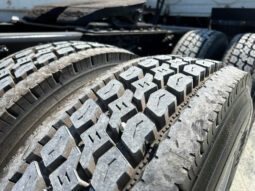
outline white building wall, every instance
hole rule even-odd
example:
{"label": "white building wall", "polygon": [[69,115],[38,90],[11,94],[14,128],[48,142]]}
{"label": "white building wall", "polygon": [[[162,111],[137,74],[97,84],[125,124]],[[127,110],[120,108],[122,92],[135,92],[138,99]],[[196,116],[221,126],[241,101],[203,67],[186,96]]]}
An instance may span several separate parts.
{"label": "white building wall", "polygon": [[[233,8],[242,8],[240,7],[247,8],[255,8],[255,0],[165,0],[165,5],[163,9],[162,13],[167,12],[169,15],[174,16],[200,16],[207,17],[211,15],[211,9],[214,8],[226,8],[224,7]],[[147,0],[146,6],[150,7],[155,7],[156,5],[157,0]]]}

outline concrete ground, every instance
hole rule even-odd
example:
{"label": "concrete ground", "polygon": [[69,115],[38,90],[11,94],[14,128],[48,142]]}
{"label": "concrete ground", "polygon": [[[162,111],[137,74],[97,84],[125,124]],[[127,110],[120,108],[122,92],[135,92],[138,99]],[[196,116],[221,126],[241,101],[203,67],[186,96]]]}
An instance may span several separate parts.
{"label": "concrete ground", "polygon": [[238,165],[236,173],[230,189],[230,191],[255,191],[255,123],[254,123],[246,146],[241,157],[239,165]]}

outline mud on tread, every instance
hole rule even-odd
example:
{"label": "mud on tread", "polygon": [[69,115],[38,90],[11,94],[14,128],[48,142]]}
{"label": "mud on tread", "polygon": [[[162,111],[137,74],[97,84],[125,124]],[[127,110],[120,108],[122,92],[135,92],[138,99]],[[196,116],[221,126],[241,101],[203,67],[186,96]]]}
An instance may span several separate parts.
{"label": "mud on tread", "polygon": [[[215,85],[215,80],[224,80],[228,79],[229,83],[222,92],[219,101],[215,106],[223,103],[235,93],[230,87],[235,88],[238,81],[238,87],[249,82],[248,75],[243,72],[231,67],[220,69],[224,65],[220,62],[207,60],[202,61],[197,59],[183,58],[176,56],[169,56],[169,59],[161,60],[158,57],[145,58],[138,61],[131,61],[118,67],[112,75],[106,79],[102,79],[102,83],[96,84],[89,95],[83,95],[82,105],[75,107],[75,111],[70,114],[69,119],[69,123],[74,117],[78,120],[83,119],[86,112],[83,105],[96,104],[100,109],[94,115],[93,120],[88,124],[86,119],[78,125],[86,124],[86,128],[82,128],[82,131],[77,130],[77,123],[70,123],[66,124],[72,137],[74,138],[76,146],[72,150],[63,162],[52,172],[46,167],[44,159],[38,162],[38,163],[46,185],[36,189],[52,189],[60,190],[64,188],[80,188],[100,190],[126,189],[130,190],[141,177],[143,165],[148,163],[142,178],[143,182],[145,180],[146,170],[156,160],[154,157],[150,163],[148,157],[155,146],[160,145],[157,154],[159,155],[161,149],[169,139],[162,140],[167,135],[179,132],[175,130],[180,123],[177,122],[168,132],[169,125],[180,113],[186,101],[190,100],[189,107],[194,107],[200,98],[195,96],[198,88],[201,88],[197,95],[205,93],[204,89],[211,85]],[[187,158],[193,161],[196,153],[205,152],[207,147],[211,139],[211,135],[216,132],[209,127],[201,134],[191,133],[191,143],[195,139],[194,148],[186,148],[193,150],[194,156],[189,155]],[[157,75],[150,72],[154,69],[147,65],[151,65],[151,59],[156,60],[154,67],[159,67],[165,64],[174,71],[179,71],[179,74],[171,74],[166,82],[162,82],[160,86],[152,81]],[[54,136],[43,144],[43,148],[52,145],[52,141],[61,129],[63,124],[63,120],[52,127],[57,130]],[[210,126],[212,121],[218,121],[223,115],[220,110],[216,107],[217,114],[213,109],[212,115],[206,117],[210,119],[208,122]],[[182,161],[179,163],[179,173],[184,173],[186,178],[193,177],[192,171],[188,172],[182,168]],[[10,181],[7,186],[18,184],[26,179],[26,176],[21,176],[14,181]],[[135,94],[138,90],[142,101],[135,101]],[[180,179],[174,179],[176,181],[172,183],[172,187],[176,189],[176,184],[181,184]],[[184,63],[182,67],[176,70],[176,62]],[[73,171],[68,172],[64,170],[66,165],[70,167]],[[191,79],[188,83],[180,82],[184,78]],[[143,183],[140,181],[134,188],[139,188]],[[233,76],[224,75],[230,71],[233,71]],[[109,87],[116,86],[113,84],[118,84],[117,88],[113,88],[109,91]],[[189,67],[195,67],[193,75]],[[178,103],[177,99],[180,94],[182,99]],[[172,91],[168,87],[170,86],[178,91]],[[109,94],[111,95],[103,99],[103,95]],[[176,134],[175,139],[182,138]],[[85,152],[89,158],[84,159]],[[189,100],[192,95],[196,99]],[[197,139],[204,143],[198,144]],[[202,86],[206,79],[206,86]],[[182,112],[180,120],[185,120],[182,116]],[[181,139],[178,144],[183,144]],[[141,67],[139,63],[145,63]],[[176,148],[176,142],[172,143]],[[188,171],[192,168],[188,165]],[[200,66],[198,71],[196,66]],[[160,123],[164,120],[165,124]],[[231,84],[234,80],[235,84]],[[166,105],[161,102],[168,103]],[[133,139],[132,143],[129,139]]]}
{"label": "mud on tread", "polygon": [[197,58],[208,58],[217,60],[221,59],[222,55],[221,52],[226,50],[224,49],[227,48],[227,40],[226,36],[222,33],[218,31],[211,30],[205,29],[201,29],[199,30],[193,30],[186,33],[179,41],[173,50],[172,53],[173,54],[190,57]]}

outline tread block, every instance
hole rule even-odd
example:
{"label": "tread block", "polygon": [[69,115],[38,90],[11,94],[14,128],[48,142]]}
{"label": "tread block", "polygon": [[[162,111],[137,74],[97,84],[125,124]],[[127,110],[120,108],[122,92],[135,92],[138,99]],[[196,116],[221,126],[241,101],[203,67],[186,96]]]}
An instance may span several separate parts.
{"label": "tread block", "polygon": [[96,190],[101,190],[108,191],[117,190],[121,190],[130,179],[130,178],[133,174],[133,170],[131,166],[120,152],[115,146],[108,151],[100,158],[98,162],[91,181],[91,184],[95,191]]}
{"label": "tread block", "polygon": [[5,77],[10,75],[11,76],[10,70],[6,69],[2,69],[1,71],[0,69],[0,79],[4,78]]}
{"label": "tread block", "polygon": [[99,119],[97,123],[82,134],[81,133],[81,138],[85,144],[80,160],[81,165],[88,176],[91,177],[93,173],[98,159],[108,150],[115,144],[113,142],[106,132],[106,129],[108,125],[109,119],[105,114],[102,114]]}
{"label": "tread block", "polygon": [[250,56],[247,60],[247,64],[251,67],[253,67],[253,63],[255,62],[255,59],[251,57]]}
{"label": "tread block", "polygon": [[36,52],[35,57],[40,57],[42,55],[49,53],[53,50],[53,47],[52,46],[44,49],[40,49]]}
{"label": "tread block", "polygon": [[85,44],[79,43],[74,43],[73,45],[76,49],[81,50],[91,48],[91,46],[87,44],[83,43]]}
{"label": "tread block", "polygon": [[113,137],[117,137],[118,136],[120,132],[120,128],[121,122],[125,122],[131,117],[137,113],[136,107],[130,102],[132,102],[133,94],[130,90],[126,90],[123,95],[123,96],[114,101],[108,105],[109,110],[111,114],[110,120],[109,123]]}
{"label": "tread block", "polygon": [[121,139],[124,144],[130,153],[135,162],[138,163],[143,159],[145,152],[146,144],[151,143],[155,140],[157,136],[157,132],[155,124],[145,115],[143,113],[139,113],[127,121],[124,131],[121,137]]}
{"label": "tread block", "polygon": [[161,66],[154,68],[151,69],[152,74],[154,75],[154,79],[153,81],[157,84],[159,88],[164,88],[164,87],[166,84],[169,77],[170,76],[174,74],[175,72],[171,69],[169,69],[169,65],[167,64],[162,64]]}
{"label": "tread block", "polygon": [[211,74],[216,71],[216,66],[215,66],[216,64],[215,63],[204,60],[198,60],[197,59],[196,64],[205,68],[206,70],[205,76],[207,77]]}
{"label": "tread block", "polygon": [[45,188],[46,188],[46,185],[40,170],[38,163],[35,161],[31,163],[26,170],[23,175],[15,185],[13,186],[12,191],[31,191],[40,191]]}
{"label": "tread block", "polygon": [[71,151],[72,147],[75,146],[75,142],[74,139],[66,126],[63,126],[59,128],[56,133],[50,141],[45,145],[41,151],[41,156],[43,160],[44,165],[50,170],[52,171],[53,170],[63,162],[68,156]]}
{"label": "tread block", "polygon": [[213,60],[207,59],[203,59],[206,61],[213,62],[215,65],[215,71],[217,71],[221,69],[221,68],[225,66],[226,65],[222,63],[224,62]]}
{"label": "tread block", "polygon": [[168,63],[170,63],[170,69],[172,69],[176,72],[174,73],[179,73],[183,71],[184,66],[188,65],[188,63],[183,61],[180,59],[176,59],[174,60],[169,60]]}
{"label": "tread block", "polygon": [[27,75],[27,74],[37,70],[35,66],[32,62],[25,64],[21,66],[17,69],[15,70],[14,74],[17,79],[21,78],[24,79]]}
{"label": "tread block", "polygon": [[139,68],[135,66],[133,66],[129,68],[129,69],[124,72],[123,72],[119,75],[120,79],[120,81],[121,81],[127,86],[125,87],[131,88],[131,83],[140,79],[144,77],[142,69]]}
{"label": "tread block", "polygon": [[79,162],[81,153],[78,147],[73,147],[73,148],[67,160],[59,167],[52,173],[50,174],[49,178],[51,182],[54,191],[55,190],[78,190],[88,186],[88,183],[82,180],[79,176],[76,170]]}
{"label": "tread block", "polygon": [[182,57],[182,59],[181,57],[182,61],[192,64],[195,63],[197,59],[190,57]]}
{"label": "tread block", "polygon": [[58,42],[54,42],[51,44],[62,47],[62,44],[65,48],[65,46],[69,46],[70,45],[69,41],[56,41]]}
{"label": "tread block", "polygon": [[62,56],[60,55],[66,55],[71,52],[74,52],[75,51],[74,48],[70,47],[65,47],[60,49],[59,49],[56,51],[58,55]]}
{"label": "tread block", "polygon": [[54,49],[57,50],[68,47],[70,47],[71,44],[68,42],[58,42],[56,43],[52,43],[55,45]]}
{"label": "tread block", "polygon": [[194,64],[190,64],[190,65],[185,66],[183,72],[185,74],[192,76],[193,78],[194,84],[193,82],[193,87],[195,87],[200,84],[200,82],[204,80],[206,71],[205,72],[205,68],[202,67]]}
{"label": "tread block", "polygon": [[244,66],[243,70],[249,73],[252,73],[253,71],[253,66],[245,65],[247,66]]}
{"label": "tread block", "polygon": [[103,104],[106,109],[108,104],[116,99],[117,99],[122,96],[125,90],[124,89],[123,84],[118,81],[114,79],[107,83],[107,85],[97,91],[96,93],[100,99]]}
{"label": "tread block", "polygon": [[37,60],[36,64],[40,65],[44,65],[48,63],[57,59],[56,55],[53,53],[47,53],[49,54],[45,54],[37,58]]}
{"label": "tread block", "polygon": [[236,64],[238,60],[238,57],[233,55],[231,55],[230,60],[231,64]]}
{"label": "tread block", "polygon": [[136,104],[138,108],[138,110],[142,111],[145,109],[146,103],[148,99],[150,94],[158,89],[156,84],[151,81],[153,81],[153,77],[152,75],[147,73],[144,78],[141,79],[131,84],[132,86],[133,91],[135,91],[134,96],[134,101]]}
{"label": "tread block", "polygon": [[177,57],[180,57],[177,55],[160,55],[152,57],[157,60],[159,60],[159,62],[164,62],[168,60],[172,60]]}
{"label": "tread block", "polygon": [[4,93],[6,91],[12,87],[14,87],[14,83],[13,79],[9,76],[6,77],[0,80],[0,95],[1,97]]}
{"label": "tread block", "polygon": [[75,128],[79,134],[83,133],[83,132],[94,124],[96,123],[96,121],[102,112],[100,107],[95,103],[95,101],[90,98],[83,104],[81,108],[80,108],[75,112],[73,114],[70,118]]}
{"label": "tread block", "polygon": [[0,68],[2,71],[2,69],[10,66],[14,64],[14,62],[12,58],[9,58],[5,60],[0,63]]}
{"label": "tread block", "polygon": [[159,66],[159,61],[154,59],[146,59],[146,60],[139,62],[138,65],[139,67],[146,71],[149,71],[151,69]]}
{"label": "tread block", "polygon": [[167,83],[167,90],[174,94],[177,98],[177,103],[178,105],[183,102],[186,96],[187,95],[192,92],[193,82],[192,77],[184,75],[184,74],[179,73],[169,77],[169,79]]}
{"label": "tread block", "polygon": [[17,59],[16,64],[18,65],[22,65],[26,63],[33,61],[31,60],[36,56],[34,55],[36,54],[32,53],[28,55],[27,55],[24,57]]}
{"label": "tread block", "polygon": [[151,94],[145,111],[151,118],[156,120],[158,129],[159,130],[165,125],[171,115],[176,111],[177,101],[176,97],[164,89],[161,89]]}
{"label": "tread block", "polygon": [[17,59],[28,55],[32,53],[33,53],[33,49],[29,49],[22,51],[17,54],[14,56],[16,60]]}
{"label": "tread block", "polygon": [[35,49],[36,50],[44,49],[47,48],[52,47],[52,44],[50,43],[46,44],[44,44],[36,46]]}

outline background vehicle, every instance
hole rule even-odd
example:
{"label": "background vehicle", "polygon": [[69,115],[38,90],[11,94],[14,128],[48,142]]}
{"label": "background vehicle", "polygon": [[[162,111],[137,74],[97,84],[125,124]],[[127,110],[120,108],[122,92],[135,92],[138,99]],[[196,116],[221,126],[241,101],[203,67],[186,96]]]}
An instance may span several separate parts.
{"label": "background vehicle", "polygon": [[[229,7],[209,9],[215,4],[207,4],[204,14],[194,14],[200,2],[196,1],[196,6],[186,9],[187,2],[157,0],[153,5],[151,1],[133,0],[91,1],[86,0],[39,5],[26,12],[22,18],[12,17],[11,23],[0,23],[0,57],[4,59],[0,60],[0,168],[1,172],[0,183],[2,190],[55,190],[75,190],[79,189],[114,190],[229,190],[236,168],[250,132],[254,117],[253,106],[254,88],[255,36],[253,30],[252,15],[239,16],[247,12],[252,13],[254,9],[232,9],[239,6],[239,1],[226,1],[216,7]],[[253,3],[247,1],[245,5],[251,7]],[[221,12],[229,12],[227,16]]]}

